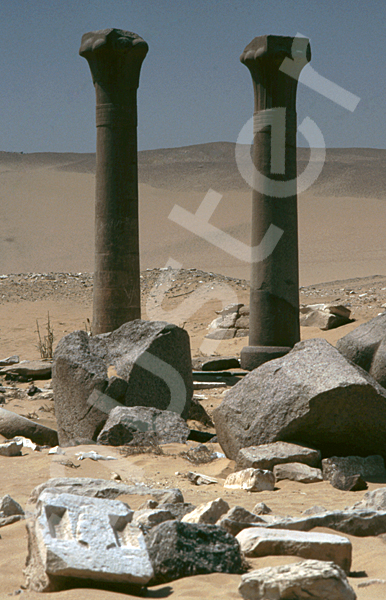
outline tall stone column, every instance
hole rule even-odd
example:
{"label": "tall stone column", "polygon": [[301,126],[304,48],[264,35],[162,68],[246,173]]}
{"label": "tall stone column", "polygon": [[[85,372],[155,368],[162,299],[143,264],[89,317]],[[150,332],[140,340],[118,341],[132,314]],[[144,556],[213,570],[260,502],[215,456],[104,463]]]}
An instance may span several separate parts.
{"label": "tall stone column", "polygon": [[141,317],[139,252],[137,149],[137,93],[141,66],[148,50],[148,44],[137,34],[117,29],[108,29],[83,34],[79,54],[88,61],[96,93],[96,124],[97,130],[95,228],[95,258],[93,304],[93,333],[98,334],[115,330],[124,323]]}
{"label": "tall stone column", "polygon": [[[270,359],[279,357],[287,353],[300,338],[299,308],[298,248],[296,170],[296,133],[297,129],[296,104],[297,78],[302,68],[311,58],[309,41],[305,39],[269,35],[254,38],[241,55],[240,60],[251,72],[254,90],[254,138],[253,153],[254,179],[252,197],[252,247],[263,246],[258,258],[251,262],[249,345],[241,350],[241,366],[250,371]],[[265,248],[263,239],[272,224],[282,235],[272,250],[268,238]]]}

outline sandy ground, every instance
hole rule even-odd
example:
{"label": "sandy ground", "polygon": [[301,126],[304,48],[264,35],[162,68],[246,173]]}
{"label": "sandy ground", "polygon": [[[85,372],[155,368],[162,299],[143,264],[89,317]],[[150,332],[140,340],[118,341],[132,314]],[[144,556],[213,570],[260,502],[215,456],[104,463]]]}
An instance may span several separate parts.
{"label": "sandy ground", "polygon": [[[87,319],[92,319],[92,278],[94,179],[90,155],[74,167],[69,156],[42,155],[23,160],[0,155],[0,274],[21,274],[12,278],[0,278],[0,359],[17,353],[22,360],[38,358],[36,318],[43,334],[49,312],[56,343],[69,332],[86,327]],[[249,304],[249,265],[238,261],[170,220],[168,216],[176,204],[194,213],[211,187],[224,195],[210,222],[245,243],[249,243],[250,192],[240,185],[233,188],[226,178],[227,172],[212,169],[213,179],[203,176],[199,161],[186,174],[201,184],[187,189],[180,185],[170,164],[157,186],[158,169],[162,156],[156,153],[150,157],[155,166],[147,170],[140,186],[142,294],[143,318],[166,320],[184,326],[190,335],[192,355],[238,355],[248,338],[218,342],[205,340],[208,325],[216,316],[216,311],[232,301]],[[375,154],[356,175],[357,186],[349,189],[341,172],[329,171],[316,191],[311,189],[299,198],[299,242],[300,246],[301,302],[309,304],[334,300],[350,305],[355,322],[326,333],[314,328],[302,328],[302,338],[323,337],[333,344],[347,332],[384,310],[386,303],[385,246],[384,229],[386,206],[383,195],[369,185],[360,185],[362,172],[371,184],[372,163],[378,160]],[[119,460],[108,462],[78,461],[75,453],[91,447],[68,448],[65,458],[79,468],[61,464],[62,458],[26,449],[21,457],[0,457],[1,496],[8,493],[24,507],[33,488],[51,477],[81,476],[110,478],[113,471],[129,482],[142,481],[160,487],[180,487],[186,501],[198,504],[222,496],[231,506],[240,505],[249,509],[262,500],[277,514],[297,515],[316,504],[332,509],[350,506],[363,497],[364,492],[341,492],[324,482],[307,485],[282,480],[273,492],[250,493],[224,490],[222,482],[235,465],[225,457],[193,469],[217,478],[218,484],[196,487],[182,476],[193,467],[178,454],[187,446],[173,444],[164,446],[164,455],[144,454],[124,458],[116,448],[98,447],[102,454],[115,456]],[[357,588],[358,584],[374,579],[386,579],[386,545],[384,536],[364,538],[349,537],[353,545],[353,561],[350,581],[360,600],[385,600],[386,583]],[[240,575],[213,574],[184,579],[148,589],[146,598],[237,600]],[[0,529],[0,599],[8,598],[18,592],[24,583],[23,571],[27,550],[25,523],[19,522]],[[37,400],[13,399],[5,407],[55,428],[52,400]],[[114,600],[137,597],[112,590],[75,589],[45,595],[60,600]],[[221,402],[224,390],[199,392],[201,402],[209,414]],[[256,568],[299,561],[296,557],[266,557],[250,560],[252,567]],[[163,270],[145,271],[165,266],[169,259],[177,260],[184,269],[195,268],[204,271],[182,271],[170,280]],[[138,508],[146,497],[121,497],[133,508]],[[21,597],[36,600],[42,595],[22,591]],[[41,273],[52,274],[46,281]],[[369,484],[370,490],[381,484]],[[221,273],[222,278],[207,273]],[[35,382],[40,387],[48,382]]]}

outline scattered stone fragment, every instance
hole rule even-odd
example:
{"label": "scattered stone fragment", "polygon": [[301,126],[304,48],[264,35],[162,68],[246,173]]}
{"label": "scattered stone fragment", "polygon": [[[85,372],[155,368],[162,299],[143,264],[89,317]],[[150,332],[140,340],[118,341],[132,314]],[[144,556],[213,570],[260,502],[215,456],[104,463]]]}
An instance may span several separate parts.
{"label": "scattered stone fragment", "polygon": [[105,460],[117,460],[117,457],[108,456],[104,456],[99,454],[94,451],[90,451],[88,452],[84,452],[76,453],[77,459],[81,461],[88,458],[94,461]]}
{"label": "scattered stone fragment", "polygon": [[85,331],[74,332],[64,337],[58,344],[54,353],[53,380],[55,407],[60,445],[71,443],[72,439],[79,437],[95,439],[106,421],[109,413],[116,406],[150,406],[162,410],[169,410],[187,418],[193,390],[189,336],[185,330],[175,325],[160,321],[152,322],[138,319],[124,324],[115,331],[89,337]]}
{"label": "scattered stone fragment", "polygon": [[274,567],[269,567],[252,571],[243,575],[238,589],[241,596],[246,600],[265,600],[269,598],[273,600],[287,599],[306,600],[313,598],[317,600],[356,600],[356,594],[351,587],[343,570],[334,563],[316,560],[307,560],[302,562]]}
{"label": "scattered stone fragment", "polygon": [[70,494],[56,494],[47,490],[40,495],[34,516],[27,521],[27,527],[29,542],[25,574],[28,589],[36,591],[52,591],[60,588],[64,578],[89,578],[104,581],[126,582],[142,585],[147,583],[154,574],[147,550],[143,534],[139,528],[131,525],[133,513],[123,502],[83,497]]}
{"label": "scattered stone fragment", "polygon": [[332,486],[337,489],[344,491],[362,491],[368,488],[368,485],[361,475],[347,475],[341,471],[337,471],[332,473],[329,479]]}
{"label": "scattered stone fragment", "polygon": [[266,514],[270,514],[273,512],[272,511],[264,502],[260,502],[255,505],[252,512],[257,515]]}
{"label": "scattered stone fragment", "polygon": [[300,307],[300,325],[308,327],[317,327],[323,330],[327,330],[339,327],[350,322],[351,311],[346,307],[341,305],[327,304],[317,304]]}
{"label": "scattered stone fragment", "polygon": [[257,446],[250,446],[239,450],[236,461],[237,468],[242,469],[253,467],[254,468],[272,470],[275,465],[287,463],[303,463],[312,467],[320,467],[321,455],[319,450],[291,443],[278,441],[273,443],[264,444]]}
{"label": "scattered stone fragment", "polygon": [[19,375],[26,378],[31,378],[35,380],[47,379],[51,378],[51,373],[52,361],[22,361],[16,364],[12,364],[1,369],[1,374],[10,374]]}
{"label": "scattered stone fragment", "polygon": [[339,457],[333,456],[322,460],[323,479],[330,480],[334,473],[340,472],[347,477],[359,474],[367,481],[386,481],[386,472],[384,459],[379,455],[365,457],[357,456],[351,456]]}
{"label": "scattered stone fragment", "polygon": [[250,512],[242,507],[236,506],[231,509],[225,514],[220,517],[216,524],[222,527],[232,535],[235,536],[242,530],[251,526],[251,523],[260,523],[265,526],[265,520],[255,514]]}
{"label": "scattered stone fragment", "polygon": [[314,505],[314,506],[307,509],[302,512],[302,515],[306,516],[309,515],[313,515],[322,513],[328,511],[322,506]]}
{"label": "scattered stone fragment", "polygon": [[168,520],[172,520],[175,518],[172,512],[162,507],[163,508],[147,509],[143,509],[135,511],[132,520],[132,524],[139,527],[146,533],[153,527],[163,522]]}
{"label": "scattered stone fragment", "polygon": [[217,479],[210,477],[206,475],[195,472],[188,472],[186,475],[187,479],[196,485],[207,485],[214,484],[218,482]]}
{"label": "scattered stone fragment", "polygon": [[270,529],[262,527],[253,527],[241,531],[236,537],[240,545],[241,551],[248,557],[255,557],[273,555],[294,555],[309,559],[332,561],[348,573],[351,565],[352,547],[351,542],[345,537],[329,534],[298,531],[293,531],[277,529]]}
{"label": "scattered stone fragment", "polygon": [[220,518],[223,515],[229,511],[229,507],[228,503],[221,498],[216,499],[208,502],[199,506],[194,510],[186,515],[180,520],[183,522],[189,523],[208,524],[215,524]]}
{"label": "scattered stone fragment", "polygon": [[146,542],[155,574],[150,584],[166,583],[182,577],[219,572],[226,573],[240,573],[242,568],[242,562],[239,545],[234,537],[216,525],[203,525],[173,521],[168,521],[153,528],[146,537]]}
{"label": "scattered stone fragment", "polygon": [[369,375],[344,358],[336,349],[323,339],[314,339],[298,342],[291,351],[283,357],[267,362],[252,371],[227,392],[223,401],[213,414],[218,440],[228,458],[235,460],[240,449],[281,440],[286,441],[296,440],[300,443],[317,447],[324,456],[333,456],[379,454],[386,457],[386,391]]}
{"label": "scattered stone fragment", "polygon": [[58,445],[58,436],[56,431],[5,409],[0,409],[0,434],[9,439],[19,435],[30,439],[37,444],[42,445],[54,446]]}
{"label": "scattered stone fragment", "polygon": [[383,313],[356,328],[352,331],[337,341],[336,348],[347,358],[366,370],[381,386],[386,387],[386,312]]}
{"label": "scattered stone fragment", "polygon": [[358,585],[358,588],[362,588],[371,586],[372,585],[386,585],[386,579],[370,579],[370,580],[362,582],[361,581]]}
{"label": "scattered stone fragment", "polygon": [[28,388],[27,393],[27,395],[32,397],[33,396],[38,393],[40,393],[43,391],[33,384]]}
{"label": "scattered stone fragment", "polygon": [[267,490],[273,490],[275,485],[275,477],[271,471],[258,469],[249,468],[231,474],[225,479],[224,488],[231,489],[243,489],[247,491],[256,492]]}
{"label": "scattered stone fragment", "polygon": [[0,527],[8,525],[18,521],[24,518],[24,511],[20,505],[9,495],[5,495],[4,497],[0,498]]}
{"label": "scattered stone fragment", "polygon": [[19,356],[15,355],[0,360],[0,367],[4,367],[18,363],[19,363]]}
{"label": "scattered stone fragment", "polygon": [[213,421],[202,405],[199,401],[196,396],[193,396],[190,406],[189,412],[188,419],[197,421],[201,423],[206,427],[214,427]]}
{"label": "scattered stone fragment", "polygon": [[206,360],[202,362],[201,371],[220,371],[229,369],[240,368],[240,364],[238,359],[234,357],[223,357],[222,357],[206,359]]}
{"label": "scattered stone fragment", "polygon": [[199,444],[199,445],[186,451],[181,452],[180,455],[187,460],[195,464],[206,464],[212,462],[218,458],[218,453],[211,451],[208,447],[203,444]]}
{"label": "scattered stone fragment", "polygon": [[140,406],[132,407],[126,407],[120,406],[112,409],[104,426],[97,438],[98,443],[115,446],[119,446],[132,441],[134,432],[139,431],[143,432],[152,431],[156,433],[159,445],[174,442],[179,443],[185,443],[189,435],[189,428],[179,414],[166,410],[160,410],[153,407],[144,407]]}
{"label": "scattered stone fragment", "polygon": [[292,481],[296,481],[307,484],[310,483],[315,483],[319,481],[323,481],[322,471],[318,468],[314,468],[302,463],[295,462],[293,463],[288,463],[275,465],[273,471],[276,481],[287,479]]}
{"label": "scattered stone fragment", "polygon": [[352,508],[359,510],[364,509],[362,510],[386,511],[386,487],[383,487],[367,492],[364,496],[362,500],[354,504]]}
{"label": "scattered stone fragment", "polygon": [[21,456],[22,452],[21,451],[23,444],[20,442],[12,441],[11,441],[4,443],[0,443],[0,456],[6,456],[10,457],[17,456]]}

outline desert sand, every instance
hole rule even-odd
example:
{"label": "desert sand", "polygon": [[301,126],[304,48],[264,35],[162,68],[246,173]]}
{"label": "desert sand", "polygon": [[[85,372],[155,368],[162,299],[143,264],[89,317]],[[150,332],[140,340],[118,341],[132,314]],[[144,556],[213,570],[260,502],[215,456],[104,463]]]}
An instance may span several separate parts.
{"label": "desert sand", "polygon": [[[0,156],[0,275],[9,275],[0,279],[0,359],[17,353],[21,360],[38,358],[36,318],[43,333],[49,311],[56,341],[74,329],[84,329],[92,314],[94,155],[58,154],[26,155],[2,152]],[[228,300],[249,304],[249,266],[209,244],[167,218],[176,204],[194,213],[210,188],[224,195],[210,222],[243,242],[249,244],[250,191],[235,169],[232,144],[208,144],[200,146],[140,153],[140,190],[142,301],[143,318],[168,320],[185,327],[190,334],[193,357],[205,354],[238,355],[248,338],[217,342],[205,340],[208,325]],[[304,305],[333,300],[350,304],[355,322],[325,333],[315,328],[302,328],[302,338],[323,337],[332,343],[360,324],[384,310],[386,290],[384,222],[386,215],[385,190],[385,150],[329,150],[324,170],[317,183],[299,197],[300,298]],[[250,510],[258,502],[264,502],[277,514],[297,515],[316,504],[329,509],[348,507],[361,499],[365,492],[341,492],[326,482],[305,485],[288,481],[278,482],[276,491],[256,493],[224,490],[223,481],[235,465],[225,457],[195,469],[219,479],[217,484],[196,487],[182,476],[193,467],[178,454],[187,447],[173,443],[163,447],[164,455],[142,454],[124,458],[117,448],[99,447],[100,453],[114,456],[119,460],[108,462],[78,461],[75,453],[92,447],[66,448],[66,464],[61,464],[61,457],[24,448],[22,457],[0,457],[1,495],[9,494],[24,507],[33,488],[51,477],[99,477],[110,479],[114,471],[126,482],[142,481],[160,487],[180,487],[186,501],[198,504],[222,496],[231,506],[240,505]],[[353,564],[349,580],[360,600],[385,600],[386,583],[357,587],[370,579],[386,579],[386,537],[359,538],[348,536],[353,544]],[[148,589],[146,597],[191,600],[202,597],[223,600],[238,600],[239,575],[216,574],[187,578]],[[0,599],[11,597],[24,584],[23,569],[28,548],[24,521],[0,528]],[[53,402],[32,399],[13,399],[5,407],[55,428]],[[137,597],[117,591],[85,588],[45,595],[60,600],[122,599]],[[198,392],[209,415],[222,400],[224,389]],[[253,569],[299,561],[297,557],[268,557],[250,560]],[[160,270],[171,259],[179,263],[183,270],[172,273]],[[120,497],[136,509],[147,497]],[[306,164],[307,151],[299,150],[299,170]],[[20,596],[33,600],[44,597],[24,590]],[[192,427],[214,431],[196,422],[188,422]],[[386,484],[369,484],[370,490]],[[40,388],[48,382],[35,382]],[[29,384],[16,384],[24,389]]]}

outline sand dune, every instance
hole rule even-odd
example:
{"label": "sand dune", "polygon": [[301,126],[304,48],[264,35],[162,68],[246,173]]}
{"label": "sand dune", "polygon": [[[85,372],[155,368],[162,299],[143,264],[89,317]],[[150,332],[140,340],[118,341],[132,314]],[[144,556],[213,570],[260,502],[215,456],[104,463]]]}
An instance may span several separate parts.
{"label": "sand dune", "polygon": [[[93,271],[93,231],[95,154],[59,153],[23,154],[0,152],[0,272],[5,273],[61,271]],[[207,242],[167,217],[176,204],[194,214],[210,188],[223,195],[210,223],[244,243],[249,245],[250,234],[251,192],[238,172],[234,157],[234,143],[214,143],[182,148],[146,151],[139,154],[141,262],[142,269],[164,266],[171,258],[187,267],[193,267],[241,278],[249,278],[249,265]],[[327,159],[320,177],[299,199],[299,233],[301,285],[384,272],[386,249],[382,224],[386,215],[386,151],[366,149],[333,149],[327,151]],[[299,173],[303,170],[309,153],[306,149],[299,149]]]}

